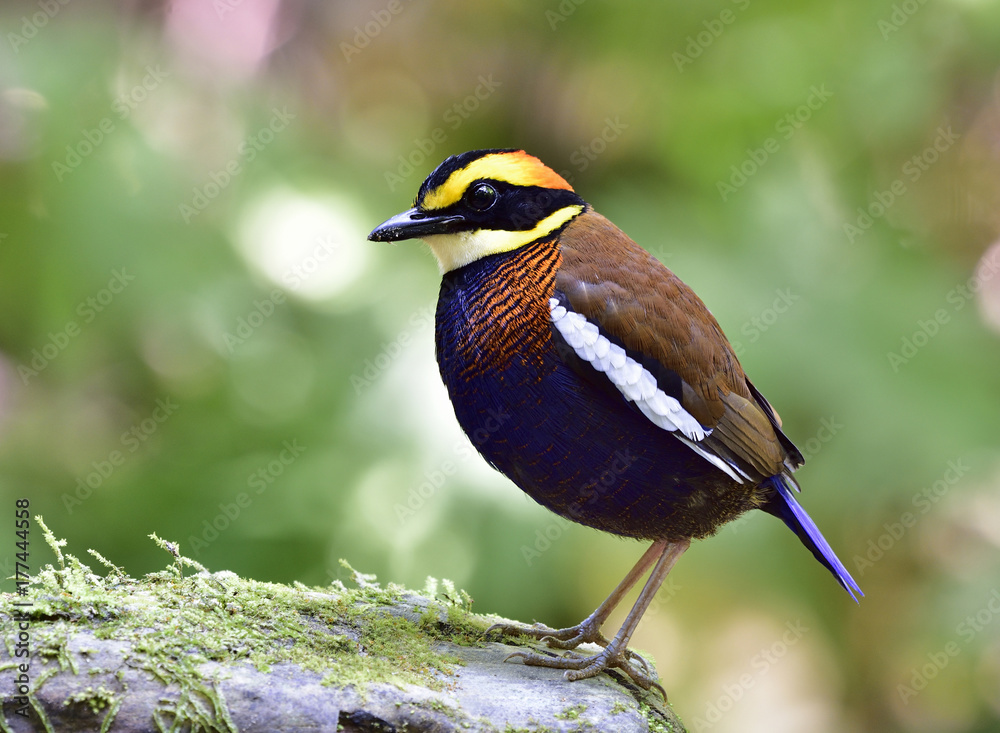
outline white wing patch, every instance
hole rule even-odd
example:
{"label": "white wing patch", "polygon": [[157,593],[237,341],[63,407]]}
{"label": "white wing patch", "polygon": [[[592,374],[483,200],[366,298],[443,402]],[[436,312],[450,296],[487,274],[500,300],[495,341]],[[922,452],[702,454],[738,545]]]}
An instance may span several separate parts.
{"label": "white wing patch", "polygon": [[654,376],[620,347],[601,334],[597,326],[578,313],[569,311],[554,298],[550,300],[551,318],[556,328],[578,356],[606,375],[619,391],[630,401],[634,402],[643,414],[656,425],[671,432],[678,431],[691,440],[700,441],[710,432],[682,407],[679,401],[659,389]]}
{"label": "white wing patch", "polygon": [[698,454],[740,483],[742,479],[725,460],[696,444],[712,432],[683,408],[679,401],[660,389],[654,376],[638,362],[633,359],[620,347],[601,334],[598,327],[581,314],[567,310],[555,297],[549,300],[551,320],[558,331],[579,357],[589,363],[598,371],[604,373],[625,398],[634,403],[649,420],[662,429],[681,433],[675,436]]}

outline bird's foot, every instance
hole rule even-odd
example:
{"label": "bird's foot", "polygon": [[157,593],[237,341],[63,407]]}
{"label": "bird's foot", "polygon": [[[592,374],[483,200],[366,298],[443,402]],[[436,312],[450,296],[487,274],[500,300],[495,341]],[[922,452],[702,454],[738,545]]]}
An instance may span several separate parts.
{"label": "bird's foot", "polygon": [[[566,670],[563,676],[569,681],[573,681],[593,677],[603,671],[614,668],[622,671],[637,685],[646,691],[654,688],[660,692],[666,702],[667,696],[665,690],[651,675],[650,667],[642,657],[626,648],[624,650],[613,640],[600,652],[594,655],[586,656],[571,652],[563,656],[548,656],[526,651],[515,651],[506,657],[505,661],[515,658],[520,658],[524,664],[531,666],[539,666]],[[641,662],[642,668],[632,662],[635,658]]]}
{"label": "bird's foot", "polygon": [[[545,642],[549,647],[567,650],[572,650],[584,643],[592,643],[607,648],[611,642],[600,632],[600,625],[593,617],[589,617],[577,625],[561,629],[553,629],[539,623],[529,626],[517,624],[499,623],[491,625],[484,633],[498,632],[502,635],[525,635]],[[629,662],[638,661],[645,673],[649,674],[650,668],[644,657],[626,648],[624,655]],[[570,654],[566,658],[574,658],[580,656]],[[538,657],[542,659],[548,659],[548,657]]]}
{"label": "bird's foot", "polygon": [[561,629],[553,629],[539,623],[529,626],[517,624],[500,623],[494,624],[485,631],[487,635],[493,632],[498,632],[502,635],[524,635],[546,642],[549,646],[562,649],[573,649],[584,643],[594,643],[606,648],[610,641],[600,633],[599,626],[589,617],[578,625]]}

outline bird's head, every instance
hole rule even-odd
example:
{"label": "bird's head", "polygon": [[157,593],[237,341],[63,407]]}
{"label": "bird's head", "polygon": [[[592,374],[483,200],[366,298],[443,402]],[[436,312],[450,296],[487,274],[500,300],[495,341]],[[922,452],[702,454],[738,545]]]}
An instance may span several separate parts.
{"label": "bird's head", "polygon": [[514,250],[554,234],[586,209],[587,205],[563,178],[536,158],[520,150],[503,149],[473,151],[450,157],[440,164],[420,186],[413,208],[389,219],[372,231],[368,238],[373,241],[397,241],[419,237],[427,242],[439,261],[442,272],[448,272],[490,255]]}

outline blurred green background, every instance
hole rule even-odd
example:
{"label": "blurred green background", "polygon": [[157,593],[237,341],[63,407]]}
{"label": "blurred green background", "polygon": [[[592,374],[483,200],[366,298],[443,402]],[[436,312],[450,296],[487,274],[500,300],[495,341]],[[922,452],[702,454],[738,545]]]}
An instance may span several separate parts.
{"label": "blurred green background", "polygon": [[[434,260],[421,243],[373,244],[364,239],[373,226],[409,205],[421,180],[447,155],[482,147],[524,147],[570,178],[577,191],[686,280],[705,300],[732,339],[749,375],[782,414],[787,432],[806,453],[803,502],[868,595],[857,607],[779,522],[761,514],[744,517],[686,554],[641,624],[633,645],[652,652],[675,707],[693,731],[1000,731],[1000,290],[1000,5],[979,0],[806,4],[749,0],[692,4],[600,3],[319,2],[314,0],[138,0],[123,3],[40,0],[3,3],[0,22],[0,507],[24,496],[79,556],[90,546],[137,575],[163,566],[163,555],[145,536],[154,530],[206,565],[265,580],[323,585],[346,576],[337,558],[389,581],[421,586],[426,575],[450,577],[473,594],[476,610],[557,625],[574,624],[597,605],[643,551],[641,546],[556,520],[474,456],[456,424],[433,358],[433,310],[439,278]],[[15,553],[12,529],[0,550],[6,577]],[[32,564],[52,560],[36,540]]]}

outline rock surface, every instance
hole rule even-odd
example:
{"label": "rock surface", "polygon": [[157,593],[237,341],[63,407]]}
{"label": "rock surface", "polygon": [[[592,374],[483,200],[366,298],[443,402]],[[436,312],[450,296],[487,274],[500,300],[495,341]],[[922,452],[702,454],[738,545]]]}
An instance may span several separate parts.
{"label": "rock surface", "polygon": [[[534,730],[557,731],[612,730],[627,733],[654,730],[683,732],[683,727],[668,707],[606,676],[567,684],[558,671],[502,661],[513,647],[491,642],[477,648],[441,644],[444,651],[455,653],[463,661],[441,691],[413,685],[370,684],[363,695],[353,686],[322,685],[322,675],[291,664],[276,665],[266,674],[248,664],[226,665],[211,663],[202,668],[208,677],[221,672],[217,698],[225,704],[229,723],[216,713],[219,731],[237,730],[243,733],[367,731],[485,731]],[[84,632],[70,638],[67,651],[78,657],[80,672],[58,671],[34,695],[52,730],[58,733],[99,731],[112,710],[109,705],[95,711],[87,700],[68,704],[64,702],[86,690],[108,690],[120,702],[111,719],[110,732],[154,730],[154,714],[168,731],[181,697],[179,690],[127,665],[125,645]],[[33,709],[27,718],[17,715],[9,698],[3,708],[9,729],[17,733],[47,730]],[[201,703],[212,716],[213,703],[205,698]],[[56,661],[45,666],[59,670]]]}
{"label": "rock surface", "polygon": [[[338,584],[321,590],[244,580],[229,572],[183,575],[182,565],[198,565],[180,556],[173,544],[163,543],[176,559],[169,569],[135,580],[100,558],[114,570],[102,578],[72,555],[58,555],[61,568],[45,567],[22,595],[3,594],[0,612],[10,661],[0,666],[0,681],[5,693],[0,729],[14,732],[87,733],[165,730],[270,733],[278,731],[572,731],[599,730],[683,732],[683,726],[657,692],[642,691],[616,671],[578,682],[567,682],[560,671],[503,661],[512,651],[529,646],[542,653],[555,653],[524,637],[486,640],[482,632],[499,618],[470,613],[471,599],[448,582],[430,581],[422,594],[391,586],[383,589],[372,577],[354,573],[357,589]],[[30,657],[13,657],[18,641],[28,646]],[[26,671],[11,665],[27,662]]]}

